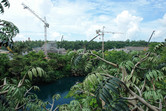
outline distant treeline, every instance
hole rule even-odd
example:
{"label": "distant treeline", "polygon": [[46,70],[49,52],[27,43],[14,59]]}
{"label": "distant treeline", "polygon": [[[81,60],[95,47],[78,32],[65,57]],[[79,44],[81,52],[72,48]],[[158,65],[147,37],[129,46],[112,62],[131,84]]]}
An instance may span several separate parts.
{"label": "distant treeline", "polygon": [[[55,41],[55,44],[56,42],[58,48],[65,48],[67,50],[74,50],[83,49],[86,45],[86,49],[89,50],[101,50],[102,44],[102,42],[90,41],[92,42],[84,41],[61,41],[63,42],[59,41]],[[124,41],[105,41],[104,44],[104,49],[106,50],[116,48],[122,48],[128,46],[147,46],[148,43],[145,41],[139,40],[141,41],[133,41],[128,40]],[[44,45],[44,41],[40,41],[42,40],[38,41],[18,41],[14,42],[14,51],[17,52],[31,51],[33,49],[31,48],[40,47],[43,45]],[[157,42],[151,42],[151,44],[155,43]]]}
{"label": "distant treeline", "polygon": [[[91,50],[101,50],[102,44],[102,42],[90,41],[92,42],[84,41],[64,41],[60,42],[58,41],[57,43],[58,47],[67,49],[68,50],[74,50],[74,49],[76,50],[84,48],[86,45],[86,49]],[[149,44],[145,41],[141,41],[143,40],[137,41],[132,41],[128,40],[126,41],[108,41],[104,42],[104,49],[106,50],[116,48],[122,48],[128,46],[146,46]]]}

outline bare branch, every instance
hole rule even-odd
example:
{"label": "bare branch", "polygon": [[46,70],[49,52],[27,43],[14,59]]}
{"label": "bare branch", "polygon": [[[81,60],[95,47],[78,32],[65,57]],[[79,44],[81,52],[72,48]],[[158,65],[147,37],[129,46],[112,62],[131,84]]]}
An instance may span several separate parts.
{"label": "bare branch", "polygon": [[51,107],[52,104],[49,102],[48,103]]}
{"label": "bare branch", "polygon": [[4,80],[3,85],[0,86],[0,88],[2,88],[7,84],[6,79],[5,77]]}
{"label": "bare branch", "polygon": [[145,101],[142,97],[139,96],[135,93],[129,88],[127,87],[130,94],[134,96],[141,102],[149,108],[154,111],[159,111],[156,109],[158,108],[154,106]]}
{"label": "bare branch", "polygon": [[130,74],[133,75],[136,68],[141,62],[140,61],[136,63],[132,70]]}
{"label": "bare branch", "polygon": [[137,98],[136,99],[140,101],[142,103],[149,108],[154,111],[158,111],[158,108],[157,107],[150,104],[144,100],[144,98],[138,95],[134,92],[128,87],[127,87],[125,83],[121,81],[126,88],[127,88],[128,92],[129,93],[133,96]]}
{"label": "bare branch", "polygon": [[6,85],[7,84],[6,79],[7,78],[4,78],[4,82],[3,85]]}
{"label": "bare branch", "polygon": [[128,75],[126,69],[123,67],[121,67],[122,75],[122,81],[124,81],[126,76]]}
{"label": "bare branch", "polygon": [[0,89],[4,87],[4,85],[2,85],[1,84]]}
{"label": "bare branch", "polygon": [[24,104],[18,107],[19,104],[17,104],[17,107],[16,105],[15,110],[19,110],[20,109],[26,105],[26,103],[24,103]]}
{"label": "bare branch", "polygon": [[136,106],[132,109],[130,110],[133,111],[137,110],[137,106]]}
{"label": "bare branch", "polygon": [[56,111],[59,107],[58,105],[53,111]]}
{"label": "bare branch", "polygon": [[150,54],[149,52],[146,56],[136,63],[131,72],[130,75],[133,75],[135,70],[137,66],[146,60]]}
{"label": "bare branch", "polygon": [[30,90],[31,91],[34,86],[33,86],[27,90],[24,95],[24,98],[27,94],[27,92],[28,94]]}
{"label": "bare branch", "polygon": [[162,111],[162,102],[160,98],[159,105],[159,111]]}
{"label": "bare branch", "polygon": [[115,77],[108,74],[102,74],[107,77],[113,78]]}
{"label": "bare branch", "polygon": [[7,90],[0,92],[0,96],[1,95],[5,94],[9,91]]}
{"label": "bare branch", "polygon": [[103,67],[100,68],[107,74],[102,74],[105,76],[113,78],[114,76],[109,75],[106,70],[103,69]]}
{"label": "bare branch", "polygon": [[82,107],[80,103],[80,108],[82,111]]}
{"label": "bare branch", "polygon": [[123,97],[124,99],[129,100],[136,100],[138,98],[134,97]]}
{"label": "bare branch", "polygon": [[146,83],[146,78],[144,81],[143,87],[142,85],[141,93],[144,91]]}
{"label": "bare branch", "polygon": [[19,103],[17,103],[15,109],[16,111],[19,105]]}
{"label": "bare branch", "polygon": [[134,84],[134,85],[139,93],[139,94],[142,98],[142,94],[140,89]]}
{"label": "bare branch", "polygon": [[131,101],[128,101],[130,104],[134,106],[134,108],[130,110],[133,111],[134,111],[138,109],[140,111],[145,111],[143,109],[139,107]]}
{"label": "bare branch", "polygon": [[27,74],[26,73],[23,77],[22,81],[21,79],[17,87],[21,87],[23,84],[25,80],[25,78]]}
{"label": "bare branch", "polygon": [[53,110],[55,99],[52,99],[52,102],[50,111],[54,111]]}
{"label": "bare branch", "polygon": [[105,62],[106,63],[111,65],[115,67],[118,67],[118,65],[109,61],[106,60],[91,52],[92,53],[88,53],[90,54]]}
{"label": "bare branch", "polygon": [[151,80],[151,81],[153,88],[154,92],[155,90],[155,86],[153,82],[153,80]]}
{"label": "bare branch", "polygon": [[131,111],[137,111],[137,109],[140,111],[144,111],[144,110],[136,105]]}
{"label": "bare branch", "polygon": [[42,105],[43,108],[47,111],[49,111],[47,108]]}

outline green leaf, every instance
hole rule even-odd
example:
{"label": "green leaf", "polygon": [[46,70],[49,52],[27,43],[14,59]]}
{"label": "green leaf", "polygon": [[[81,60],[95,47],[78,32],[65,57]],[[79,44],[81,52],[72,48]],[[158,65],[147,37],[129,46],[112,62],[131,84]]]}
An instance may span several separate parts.
{"label": "green leaf", "polygon": [[151,80],[149,74],[146,74],[146,78],[150,81]]}
{"label": "green leaf", "polygon": [[153,74],[154,73],[150,72],[148,73],[151,78],[153,78]]}
{"label": "green leaf", "polygon": [[30,71],[28,71],[28,75],[30,79],[31,81],[32,79],[32,72]]}
{"label": "green leaf", "polygon": [[34,86],[34,90],[39,90],[41,89],[37,86]]}
{"label": "green leaf", "polygon": [[127,82],[128,81],[131,79],[132,75],[127,75],[126,78]]}
{"label": "green leaf", "polygon": [[107,97],[102,93],[99,94],[99,95],[102,100],[106,103],[109,104],[110,103]]}
{"label": "green leaf", "polygon": [[14,97],[17,93],[19,89],[17,87],[14,91],[13,95]]}
{"label": "green leaf", "polygon": [[36,78],[37,76],[37,72],[35,68],[32,68],[32,72],[34,73],[32,73]]}
{"label": "green leaf", "polygon": [[109,83],[108,83],[104,86],[106,87],[114,93],[120,94],[119,93],[118,91],[113,84]]}
{"label": "green leaf", "polygon": [[113,99],[109,91],[110,90],[105,87],[103,87],[102,91],[106,97],[107,98],[110,100],[112,100]]}
{"label": "green leaf", "polygon": [[157,79],[157,75],[158,76],[156,71],[154,69],[152,72],[155,78],[156,79]]}
{"label": "green leaf", "polygon": [[134,75],[132,78],[132,82],[135,83],[136,77]]}

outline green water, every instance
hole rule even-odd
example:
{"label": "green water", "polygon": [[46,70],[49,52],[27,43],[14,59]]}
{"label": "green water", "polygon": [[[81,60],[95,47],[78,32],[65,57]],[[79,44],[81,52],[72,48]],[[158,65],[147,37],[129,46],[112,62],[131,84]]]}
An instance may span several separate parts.
{"label": "green water", "polygon": [[39,85],[40,91],[41,92],[36,92],[36,93],[38,96],[38,98],[44,101],[50,101],[48,102],[52,103],[52,96],[55,94],[60,94],[61,96],[62,97],[58,100],[59,101],[55,100],[55,106],[63,104],[70,103],[71,100],[73,100],[73,98],[64,98],[68,93],[71,87],[72,86],[77,82],[82,82],[84,78],[85,77],[65,77],[67,78],[63,78],[58,80],[53,83],[44,85]]}

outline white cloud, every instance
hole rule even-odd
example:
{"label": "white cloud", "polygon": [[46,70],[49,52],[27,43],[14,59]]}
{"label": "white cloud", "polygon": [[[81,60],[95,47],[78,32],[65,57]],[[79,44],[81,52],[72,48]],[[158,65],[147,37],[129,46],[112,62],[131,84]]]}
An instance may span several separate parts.
{"label": "white cloud", "polygon": [[88,38],[86,39],[90,40],[94,37],[96,36],[96,30],[103,28],[99,25],[92,25],[87,29],[86,34],[86,35]]}
{"label": "white cloud", "polygon": [[164,27],[166,27],[166,12],[161,20],[160,18],[159,20],[160,24]]}
{"label": "white cloud", "polygon": [[17,37],[16,37],[12,40],[17,41],[24,41],[28,40],[28,38],[21,34],[18,34]]}
{"label": "white cloud", "polygon": [[141,32],[145,35],[143,36],[147,39],[144,40],[148,40],[150,36],[150,35],[154,29],[155,31],[155,32],[153,36],[151,41],[164,41],[164,40],[166,37],[166,31],[165,33],[166,27],[166,13],[165,13],[162,18],[160,18],[156,20],[150,22],[142,23],[141,28]]}
{"label": "white cloud", "polygon": [[50,35],[52,36],[48,39],[51,40],[55,41],[56,40],[60,41],[61,39],[62,34],[61,36],[61,34],[57,32],[54,32]]}
{"label": "white cloud", "polygon": [[[148,6],[151,2],[148,0],[138,0],[130,2],[126,2],[122,1],[117,3],[118,2],[114,2],[107,0],[98,0],[93,2],[87,1],[75,0],[77,1],[61,0],[10,0],[11,6],[9,9],[5,9],[5,13],[2,15],[0,15],[1,19],[9,20],[18,26],[20,30],[20,35],[16,36],[15,39],[17,38],[21,40],[29,37],[33,40],[44,40],[44,24],[30,12],[27,10],[25,10],[21,4],[23,2],[38,14],[42,19],[45,15],[47,18],[47,20],[50,26],[48,29],[48,40],[60,40],[62,33],[64,36],[65,40],[89,40],[96,35],[96,30],[101,28],[105,25],[105,31],[122,32],[126,34],[105,34],[105,40],[125,40],[127,39],[138,40],[142,39],[147,40],[150,34],[154,29],[155,26],[156,31],[155,38],[163,38],[166,24],[166,14],[160,19],[155,20],[150,22],[143,23],[143,18],[138,14],[140,10],[135,10],[142,6]],[[146,36],[147,38],[143,38],[142,36]],[[136,6],[137,8],[132,9]]]}
{"label": "white cloud", "polygon": [[131,14],[126,10],[123,11],[119,14],[117,16],[114,20],[117,26],[117,28],[119,31],[127,34],[127,36],[116,34],[117,35],[113,35],[112,39],[119,40],[134,39],[131,37],[133,37],[136,35],[134,34],[140,31],[140,25],[139,27],[140,22],[144,19],[141,17],[135,16]]}

